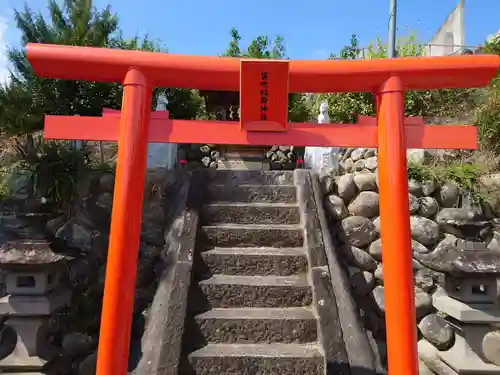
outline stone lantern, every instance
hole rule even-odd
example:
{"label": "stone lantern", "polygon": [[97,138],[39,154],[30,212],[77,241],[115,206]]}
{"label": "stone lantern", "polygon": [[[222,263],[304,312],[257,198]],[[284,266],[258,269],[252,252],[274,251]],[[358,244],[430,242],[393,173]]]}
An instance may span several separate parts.
{"label": "stone lantern", "polygon": [[48,343],[45,338],[45,326],[52,312],[69,302],[70,294],[68,290],[61,286],[60,281],[61,274],[65,268],[68,257],[55,253],[51,250],[49,242],[42,240],[17,240],[0,245],[0,268],[6,273],[5,280],[7,295],[0,299],[0,313],[4,318],[4,326],[2,330],[0,346],[0,373],[25,374],[43,374],[44,365],[58,354],[57,350]]}
{"label": "stone lantern", "polygon": [[445,314],[447,322],[455,329],[455,340],[453,346],[448,350],[440,351],[425,340],[419,341],[419,351],[421,359],[432,369],[438,373],[455,374],[500,374],[500,333],[498,329],[500,325],[500,307],[498,303],[499,291],[497,285],[500,274],[500,252],[488,249],[485,243],[458,240],[454,244],[450,243],[440,246],[432,253],[414,256],[424,265],[434,270],[445,274],[445,281],[444,290],[433,295],[433,305],[441,314]]}

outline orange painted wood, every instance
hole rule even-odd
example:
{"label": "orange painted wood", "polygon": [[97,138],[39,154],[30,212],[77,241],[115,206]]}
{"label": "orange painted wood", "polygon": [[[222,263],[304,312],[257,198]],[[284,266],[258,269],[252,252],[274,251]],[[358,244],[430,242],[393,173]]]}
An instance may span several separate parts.
{"label": "orange painted wood", "polygon": [[124,85],[122,106],[124,110],[121,118],[111,117],[106,120],[116,122],[115,135],[119,139],[116,174],[114,189],[110,233],[106,264],[106,272],[96,368],[96,375],[127,375],[130,338],[134,303],[141,225],[148,142],[148,117],[150,113],[152,90],[145,76],[136,69],[130,69],[127,73]]}
{"label": "orange painted wood", "polygon": [[285,131],[287,124],[288,102],[289,86],[289,61],[283,60],[269,60],[258,59],[254,60],[241,60],[240,77],[240,128],[252,131]]}
{"label": "orange painted wood", "polygon": [[[229,121],[206,121],[168,120],[149,117],[149,142],[192,143],[259,145],[289,144],[299,146],[376,147],[378,146],[376,125],[341,124],[332,123],[328,125],[312,123],[288,123],[288,128],[286,132],[250,132],[242,131],[237,123]],[[118,141],[119,123],[119,117],[110,116],[98,117],[53,116],[48,114],[45,119],[45,126],[44,137],[48,139],[68,139],[114,141]],[[406,147],[411,148],[477,149],[477,130],[476,126],[458,125],[405,125],[406,141]]]}
{"label": "orange painted wood", "polygon": [[381,238],[383,263],[385,312],[387,347],[388,371],[390,375],[418,375],[418,361],[413,272],[410,221],[410,214],[408,194],[407,154],[404,140],[409,138],[410,134],[405,135],[405,131],[410,128],[426,128],[422,125],[404,126],[404,87],[400,77],[392,77],[382,85],[378,94],[377,112],[378,128],[378,176]]}
{"label": "orange painted wood", "polygon": [[[356,124],[361,125],[376,125],[377,123],[377,117],[375,116],[358,115],[357,118]],[[424,120],[422,116],[409,116],[404,118],[404,124],[407,125],[424,125]]]}
{"label": "orange painted wood", "polygon": [[[151,119],[159,119],[168,120],[169,118],[169,111],[167,110],[163,110],[161,111],[151,111],[149,117]],[[121,114],[120,110],[111,109],[107,108],[103,108],[103,112],[102,116],[105,117],[113,117],[120,118]]]}
{"label": "orange painted wood", "polygon": [[[192,56],[163,53],[96,48],[27,43],[26,50],[28,59],[36,74],[41,77],[108,82],[122,82],[128,69],[132,66],[139,68],[148,78],[153,86],[214,90],[240,91],[240,59],[224,57]],[[381,84],[391,76],[397,75],[402,79],[405,90],[422,90],[426,89],[482,87],[488,85],[494,77],[500,65],[500,55],[471,55],[470,56],[418,57],[387,59],[338,61],[334,60],[290,60],[290,77],[289,86],[290,92],[367,92],[376,91]]]}

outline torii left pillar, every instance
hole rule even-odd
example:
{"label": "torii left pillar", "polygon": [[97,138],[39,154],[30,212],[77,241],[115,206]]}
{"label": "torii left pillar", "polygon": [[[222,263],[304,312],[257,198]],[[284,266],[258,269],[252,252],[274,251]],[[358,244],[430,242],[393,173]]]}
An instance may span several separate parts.
{"label": "torii left pillar", "polygon": [[[144,195],[145,166],[147,157],[149,116],[152,96],[152,90],[145,76],[137,69],[131,68],[127,73],[123,82],[123,96],[117,159],[116,178],[120,183],[115,184],[110,236],[104,293],[108,297],[103,299],[103,305],[101,322],[100,337],[96,375],[126,374],[129,354],[130,339],[134,301],[134,292],[135,288],[138,252],[132,250],[139,247],[143,200],[136,198]],[[129,252],[123,252],[125,248],[133,249]]]}

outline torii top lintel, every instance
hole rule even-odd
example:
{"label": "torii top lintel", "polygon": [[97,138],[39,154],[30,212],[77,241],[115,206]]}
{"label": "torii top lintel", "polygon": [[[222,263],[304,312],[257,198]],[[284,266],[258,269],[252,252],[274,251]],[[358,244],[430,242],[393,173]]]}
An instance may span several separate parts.
{"label": "torii top lintel", "polygon": [[[240,91],[240,58],[192,56],[164,53],[97,48],[65,46],[29,43],[26,48],[28,58],[36,74],[43,77],[76,80],[85,80],[107,82],[122,82],[127,71],[133,66],[139,69],[147,76],[151,86],[232,91]],[[289,65],[289,91],[317,93],[326,92],[368,92],[377,90],[380,85],[392,75],[400,76],[406,90],[415,90],[449,88],[469,88],[488,86],[500,67],[500,56],[494,55],[460,56],[339,61],[335,60],[290,60]]]}

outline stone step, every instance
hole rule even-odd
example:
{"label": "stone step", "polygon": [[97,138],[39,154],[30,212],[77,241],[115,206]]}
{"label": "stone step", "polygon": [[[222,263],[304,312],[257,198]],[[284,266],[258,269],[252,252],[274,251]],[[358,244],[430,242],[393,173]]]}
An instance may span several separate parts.
{"label": "stone step", "polygon": [[270,166],[268,161],[264,160],[219,160],[217,163],[217,171],[226,170],[239,171],[262,170],[269,170]]}
{"label": "stone step", "polygon": [[281,186],[277,185],[242,185],[238,186],[222,185],[208,185],[206,192],[206,197],[208,201],[217,202],[267,202],[276,203],[280,202],[285,203],[296,203],[296,187],[291,185],[290,186],[286,185]]}
{"label": "stone step", "polygon": [[225,185],[294,185],[293,171],[274,171],[252,170],[207,170],[207,182],[212,184]]}
{"label": "stone step", "polygon": [[312,303],[312,293],[306,275],[280,276],[247,276],[225,275],[215,275],[199,282],[199,286],[208,303],[209,308],[232,307],[296,307],[307,306]]}
{"label": "stone step", "polygon": [[307,272],[308,263],[305,248],[272,248],[258,247],[256,248],[215,248],[201,253],[205,265],[212,274],[243,275],[278,275],[285,276]]}
{"label": "stone step", "polygon": [[300,224],[300,214],[298,206],[294,204],[284,203],[213,203],[204,205],[202,212],[202,222],[206,224],[223,223],[246,224]]}
{"label": "stone step", "polygon": [[317,340],[317,332],[316,319],[311,309],[303,307],[293,307],[291,308],[216,308],[199,315],[195,318],[206,341],[214,343],[249,343],[270,342],[300,343],[313,342]]}
{"label": "stone step", "polygon": [[218,224],[211,226],[203,226],[202,231],[204,235],[205,244],[208,248],[219,247],[299,247],[303,246],[303,229],[298,225],[286,225],[250,224]]}
{"label": "stone step", "polygon": [[274,343],[270,344],[210,344],[190,354],[189,361],[194,370],[194,374],[201,375],[263,375],[319,375],[324,373],[324,359],[320,347],[315,344],[293,344]]}

